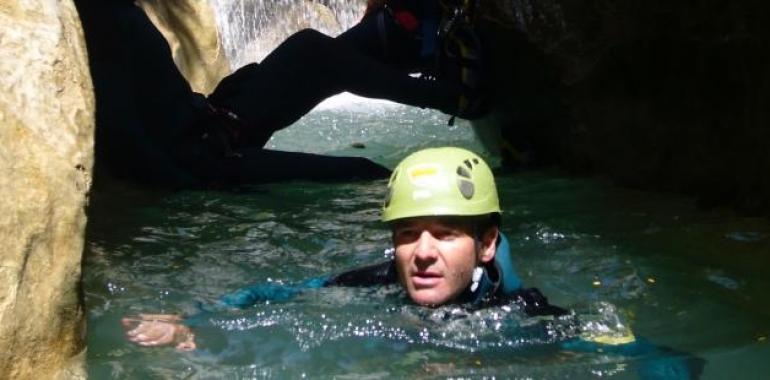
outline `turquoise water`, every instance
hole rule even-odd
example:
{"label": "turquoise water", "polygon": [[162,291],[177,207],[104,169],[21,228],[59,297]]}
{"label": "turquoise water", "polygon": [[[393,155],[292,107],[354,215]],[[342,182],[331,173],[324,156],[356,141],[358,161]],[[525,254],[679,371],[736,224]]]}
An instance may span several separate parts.
{"label": "turquoise water", "polygon": [[[329,184],[298,182],[254,186],[229,192],[157,192],[113,186],[94,195],[90,215],[84,279],[88,316],[89,374],[94,379],[261,378],[637,378],[638,359],[603,354],[559,351],[540,337],[526,334],[533,323],[499,309],[446,320],[454,308],[426,309],[406,304],[397,289],[324,289],[307,292],[288,302],[261,304],[247,310],[216,313],[199,335],[208,346],[188,354],[169,348],[141,348],[125,342],[119,318],[142,312],[191,314],[224,293],[257,281],[291,282],[383,260],[390,233],[377,221],[385,181]],[[600,180],[571,178],[554,171],[499,174],[498,184],[505,214],[503,230],[509,237],[524,284],[540,288],[553,303],[572,308],[587,321],[603,306],[615,306],[613,314],[654,343],[706,359],[703,378],[765,378],[770,368],[770,307],[767,302],[770,225],[765,220],[738,217],[725,210],[701,211],[687,198],[618,188]],[[419,146],[452,144],[481,149],[467,125],[447,127],[443,115],[386,104],[348,104],[343,107],[322,107],[270,142],[274,147],[337,154],[361,154],[390,165]],[[556,323],[556,335],[569,331]],[[364,149],[350,147],[354,143],[364,143]]]}

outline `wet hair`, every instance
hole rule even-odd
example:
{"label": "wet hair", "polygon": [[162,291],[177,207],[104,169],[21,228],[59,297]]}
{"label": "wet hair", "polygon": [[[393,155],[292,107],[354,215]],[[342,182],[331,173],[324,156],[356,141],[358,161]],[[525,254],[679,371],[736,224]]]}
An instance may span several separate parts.
{"label": "wet hair", "polygon": [[477,228],[481,231],[485,231],[491,227],[495,227],[500,228],[502,222],[500,213],[492,213],[480,216],[475,218],[479,218],[475,222],[478,227]]}

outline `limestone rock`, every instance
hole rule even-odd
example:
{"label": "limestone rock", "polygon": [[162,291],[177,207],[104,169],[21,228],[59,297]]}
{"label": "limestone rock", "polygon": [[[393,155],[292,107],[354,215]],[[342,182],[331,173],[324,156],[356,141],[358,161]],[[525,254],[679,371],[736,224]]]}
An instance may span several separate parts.
{"label": "limestone rock", "polygon": [[315,1],[283,1],[279,2],[259,1],[233,2],[217,0],[219,11],[224,19],[220,24],[221,32],[233,67],[239,67],[249,63],[260,61],[290,35],[302,29],[311,28],[329,35],[337,35],[343,31],[342,22],[349,22],[360,18],[364,8],[360,1],[327,1],[323,3]]}
{"label": "limestone rock", "polygon": [[169,43],[176,64],[190,84],[194,91],[206,94],[211,93],[221,79],[230,73],[230,69],[227,57],[221,46],[215,17],[209,2],[196,0],[140,0],[138,3],[147,14]]}
{"label": "limestone rock", "polygon": [[82,354],[85,350],[83,305],[79,287],[86,218],[84,209],[89,188],[93,156],[93,116],[94,103],[83,37],[77,13],[71,1],[11,0],[0,3],[0,140],[0,237],[3,247],[0,257],[0,379],[47,379],[84,377]]}

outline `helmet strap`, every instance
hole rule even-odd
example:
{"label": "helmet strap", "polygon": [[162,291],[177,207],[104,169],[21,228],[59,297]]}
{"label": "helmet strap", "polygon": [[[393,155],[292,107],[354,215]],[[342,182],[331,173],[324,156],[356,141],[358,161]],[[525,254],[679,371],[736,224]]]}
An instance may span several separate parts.
{"label": "helmet strap", "polygon": [[473,225],[474,245],[474,249],[475,265],[472,276],[472,280],[470,288],[471,293],[477,290],[484,271],[480,258],[481,250],[483,246],[483,240],[482,231],[480,231],[480,224],[478,221],[474,221]]}
{"label": "helmet strap", "polygon": [[474,269],[472,276],[472,280],[471,284],[470,289],[471,292],[475,292],[478,288],[479,287],[479,283],[483,275],[483,268],[480,266],[476,266]]}

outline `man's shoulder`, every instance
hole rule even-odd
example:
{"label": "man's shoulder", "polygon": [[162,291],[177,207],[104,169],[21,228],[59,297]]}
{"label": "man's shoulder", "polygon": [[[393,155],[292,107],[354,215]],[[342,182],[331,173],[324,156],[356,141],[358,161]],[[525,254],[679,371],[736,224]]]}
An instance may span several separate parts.
{"label": "man's shoulder", "polygon": [[512,292],[503,293],[496,295],[497,303],[512,303],[516,305],[528,316],[552,316],[556,317],[569,314],[569,310],[550,304],[547,298],[541,293],[539,289],[534,288],[520,288]]}
{"label": "man's shoulder", "polygon": [[382,262],[350,270],[331,277],[326,281],[326,286],[343,286],[362,287],[384,285],[395,283],[397,278],[395,268],[395,264],[392,259]]}

